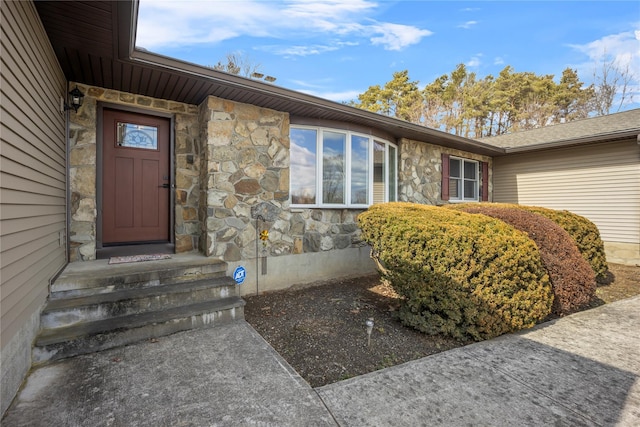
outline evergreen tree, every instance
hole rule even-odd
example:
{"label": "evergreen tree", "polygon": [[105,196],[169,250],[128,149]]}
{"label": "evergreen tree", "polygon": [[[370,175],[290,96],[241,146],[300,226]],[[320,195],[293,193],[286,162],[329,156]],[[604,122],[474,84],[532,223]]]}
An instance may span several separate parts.
{"label": "evergreen tree", "polygon": [[566,68],[557,84],[553,75],[537,75],[531,72],[517,72],[510,66],[506,66],[496,78],[490,75],[480,79],[463,64],[459,64],[451,73],[440,76],[420,90],[419,82],[410,80],[408,70],[394,73],[392,79],[383,86],[373,85],[358,97],[358,102],[350,102],[353,106],[470,138],[493,136],[521,130],[526,130],[587,117],[591,114],[598,113],[594,108],[598,92],[593,85],[587,86],[580,80],[576,71]]}

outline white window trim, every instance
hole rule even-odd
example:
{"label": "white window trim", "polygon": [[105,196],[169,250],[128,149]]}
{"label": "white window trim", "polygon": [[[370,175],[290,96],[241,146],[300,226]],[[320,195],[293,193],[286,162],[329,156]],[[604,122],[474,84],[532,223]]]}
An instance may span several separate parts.
{"label": "white window trim", "polygon": [[[396,150],[396,157],[394,160],[394,166],[396,173],[396,200],[398,191],[397,186],[398,175],[397,162],[398,146],[392,142],[366,134],[362,133],[333,128],[302,125],[291,125],[291,129],[307,129],[316,131],[316,204],[290,204],[290,208],[297,209],[311,208],[342,209],[348,208],[359,209],[365,209],[373,205],[374,190],[373,185],[374,151],[374,142],[378,142],[385,145],[385,163],[389,168],[389,146],[393,146]],[[345,158],[345,185],[344,198],[347,203],[337,204],[323,203],[323,156],[324,132],[332,132],[346,135]],[[358,136],[369,139],[367,164],[368,164],[367,174],[368,190],[368,204],[358,204],[350,203],[351,197],[351,177],[352,170],[351,166],[352,154],[352,136]],[[384,174],[385,202],[389,202],[389,173],[386,169]],[[290,180],[290,199],[292,192]]]}
{"label": "white window trim", "polygon": [[[392,144],[382,140],[379,140],[386,143],[385,150],[385,164],[390,168],[391,164],[390,154],[389,145],[394,147],[396,151],[396,155],[393,160],[393,164],[395,173],[396,185],[395,193],[397,202],[398,196],[398,147],[394,144]],[[389,181],[390,169],[384,175],[385,179],[385,202],[389,202]]]}
{"label": "white window trim", "polygon": [[[480,162],[476,160],[470,159],[454,156],[450,156],[450,160],[453,159],[461,161],[460,169],[461,177],[452,177],[461,181],[461,193],[463,197],[457,198],[449,197],[449,203],[456,203],[479,202],[480,200],[481,185],[480,172]],[[466,179],[464,176],[464,162],[475,163],[475,173],[476,179],[474,180]],[[476,183],[475,188],[475,194],[473,198],[464,197],[464,186],[465,181],[473,181]],[[449,170],[449,179],[451,179],[451,173]]]}

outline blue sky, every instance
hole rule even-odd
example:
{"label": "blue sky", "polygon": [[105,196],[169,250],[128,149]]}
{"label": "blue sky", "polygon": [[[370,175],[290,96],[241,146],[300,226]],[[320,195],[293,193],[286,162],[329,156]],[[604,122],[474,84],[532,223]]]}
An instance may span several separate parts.
{"label": "blue sky", "polygon": [[273,84],[340,102],[354,99],[371,85],[387,83],[395,71],[409,70],[410,77],[424,85],[453,70],[461,62],[480,77],[497,74],[509,64],[518,72],[560,75],[567,66],[576,69],[582,81],[590,83],[595,69],[603,57],[623,68],[628,66],[633,75],[634,101],[622,109],[640,108],[640,1],[435,1],[413,0],[396,1],[375,0],[258,0],[250,1],[222,0],[194,1],[140,0],[137,45],[150,51],[202,65],[214,65],[229,53],[237,53],[260,65],[260,72],[278,78]]}

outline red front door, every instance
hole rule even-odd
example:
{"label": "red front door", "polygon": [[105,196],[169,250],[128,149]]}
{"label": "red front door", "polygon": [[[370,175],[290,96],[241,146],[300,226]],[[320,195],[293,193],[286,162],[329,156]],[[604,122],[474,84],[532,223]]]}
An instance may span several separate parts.
{"label": "red front door", "polygon": [[103,118],[102,244],[107,246],[112,245],[169,241],[170,178],[169,157],[170,123],[169,119],[115,110],[103,109]]}

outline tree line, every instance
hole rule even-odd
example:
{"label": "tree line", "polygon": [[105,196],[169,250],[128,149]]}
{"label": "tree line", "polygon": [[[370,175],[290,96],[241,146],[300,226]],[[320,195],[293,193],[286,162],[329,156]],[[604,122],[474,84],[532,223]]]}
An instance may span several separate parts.
{"label": "tree line", "polygon": [[390,116],[468,138],[479,138],[526,130],[588,117],[608,114],[620,109],[630,97],[628,88],[631,78],[629,70],[621,69],[612,63],[603,63],[601,69],[593,75],[594,84],[587,85],[580,80],[576,70],[566,68],[557,82],[554,75],[538,75],[532,72],[517,72],[510,66],[506,66],[497,77],[490,75],[480,78],[463,64],[459,64],[451,73],[440,76],[420,90],[419,82],[410,79],[408,70],[393,73],[393,78],[382,86],[378,85],[371,86],[349,105]]}
{"label": "tree line", "polygon": [[[628,102],[633,101],[632,84],[634,77],[629,65],[621,66],[613,61],[604,60],[595,66],[592,78],[593,84],[587,85],[581,81],[576,70],[566,67],[557,83],[554,75],[538,75],[532,72],[517,72],[510,66],[506,66],[497,77],[490,75],[480,78],[463,64],[459,64],[451,73],[442,75],[421,89],[418,82],[410,79],[408,70],[393,73],[393,78],[382,86],[378,85],[371,86],[355,100],[346,104],[469,138],[481,138],[536,128],[593,116],[600,116],[619,111]],[[264,75],[260,72],[261,64],[255,62],[242,52],[231,52],[210,68],[250,78],[262,79]],[[274,82],[276,77],[266,76],[265,81]]]}

